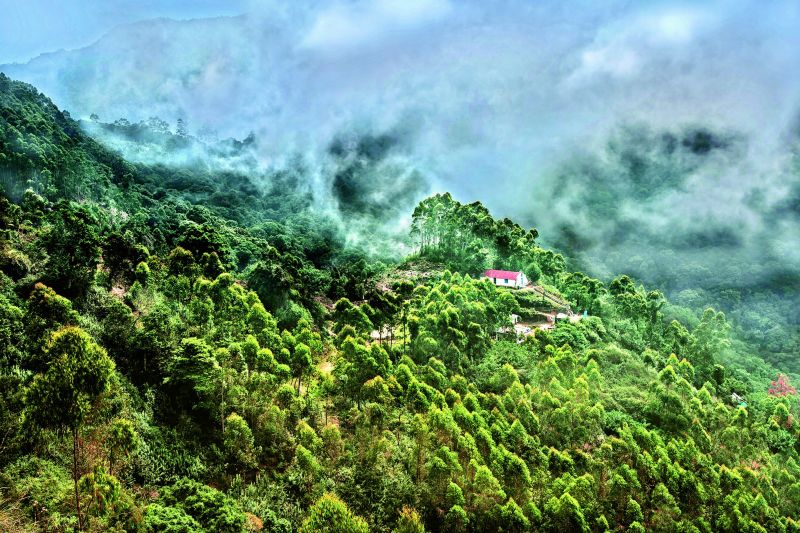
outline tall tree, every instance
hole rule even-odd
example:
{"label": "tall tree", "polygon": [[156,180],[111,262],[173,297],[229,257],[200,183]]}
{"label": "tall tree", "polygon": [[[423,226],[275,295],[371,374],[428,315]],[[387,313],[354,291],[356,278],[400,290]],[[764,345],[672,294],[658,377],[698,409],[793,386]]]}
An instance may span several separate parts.
{"label": "tall tree", "polygon": [[50,362],[48,371],[36,375],[26,393],[26,418],[42,427],[58,429],[66,428],[71,432],[73,443],[72,471],[74,486],[75,507],[79,522],[79,528],[83,529],[78,486],[79,474],[78,470],[79,454],[79,432],[84,420],[101,394],[108,390],[111,377],[114,371],[114,363],[106,354],[105,350],[94,342],[86,332],[76,326],[70,326],[57,331],[52,337],[48,351]]}

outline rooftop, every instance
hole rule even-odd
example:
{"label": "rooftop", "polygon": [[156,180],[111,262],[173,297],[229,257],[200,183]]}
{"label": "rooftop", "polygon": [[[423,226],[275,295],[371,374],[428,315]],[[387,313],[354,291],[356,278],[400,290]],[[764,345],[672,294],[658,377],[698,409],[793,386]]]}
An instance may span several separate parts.
{"label": "rooftop", "polygon": [[511,280],[515,279],[519,276],[520,272],[519,271],[515,271],[495,270],[491,269],[485,271],[484,276],[491,278],[500,279],[507,279]]}

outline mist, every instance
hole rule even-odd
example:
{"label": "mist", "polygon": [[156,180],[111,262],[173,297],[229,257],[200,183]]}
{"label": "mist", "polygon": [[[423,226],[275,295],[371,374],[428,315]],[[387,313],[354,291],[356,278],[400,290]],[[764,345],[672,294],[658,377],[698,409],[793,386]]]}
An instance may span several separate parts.
{"label": "mist", "polygon": [[[543,243],[556,246],[583,268],[603,279],[627,271],[686,300],[691,287],[761,284],[800,278],[798,207],[800,183],[796,153],[800,126],[800,6],[795,2],[574,2],[383,0],[342,2],[254,3],[240,16],[184,20],[156,19],[118,27],[84,48],[42,55],[24,64],[0,66],[10,76],[32,83],[75,116],[86,119],[94,112],[106,123],[122,117],[134,122],[157,116],[173,125],[181,118],[197,136],[243,139],[253,133],[244,168],[268,186],[271,175],[286,168],[300,168],[318,211],[334,213],[351,240],[369,243],[376,224],[404,234],[413,204],[431,192],[450,191],[460,201],[482,200],[494,213],[539,228]],[[116,147],[135,160],[177,164],[188,154],[117,143]],[[205,148],[190,157],[211,158]]]}

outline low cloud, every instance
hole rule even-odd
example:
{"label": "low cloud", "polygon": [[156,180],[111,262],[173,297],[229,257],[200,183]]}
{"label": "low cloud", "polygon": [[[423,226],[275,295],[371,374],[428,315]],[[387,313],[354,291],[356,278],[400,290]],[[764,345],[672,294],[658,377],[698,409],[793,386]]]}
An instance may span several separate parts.
{"label": "low cloud", "polygon": [[[265,174],[300,160],[317,209],[342,213],[343,221],[360,211],[392,220],[426,193],[447,190],[463,201],[481,200],[495,213],[538,226],[544,239],[583,252],[599,276],[629,268],[643,274],[661,264],[692,265],[734,253],[738,264],[782,256],[794,270],[796,254],[782,236],[797,235],[791,200],[796,181],[793,165],[800,105],[800,6],[795,2],[573,2],[394,0],[255,3],[243,16],[179,21],[161,19],[120,27],[87,48],[44,56],[24,65],[0,68],[13,77],[32,82],[77,117],[97,113],[106,122],[122,116],[136,122],[157,115],[172,124],[182,117],[193,131],[214,131],[219,138],[256,134],[251,156]],[[359,151],[358,142],[389,142],[387,152],[376,159]],[[605,194],[616,201],[600,202],[590,193]]]}

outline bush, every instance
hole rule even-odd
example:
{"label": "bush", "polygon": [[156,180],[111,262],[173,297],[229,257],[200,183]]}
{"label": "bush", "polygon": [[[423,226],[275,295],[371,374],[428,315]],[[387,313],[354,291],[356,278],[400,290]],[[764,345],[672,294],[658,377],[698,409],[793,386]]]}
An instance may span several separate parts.
{"label": "bush", "polygon": [[147,507],[142,525],[143,530],[147,533],[194,533],[201,530],[201,526],[195,519],[180,508],[153,503]]}
{"label": "bush", "polygon": [[9,481],[15,480],[3,489],[3,500],[9,500],[20,499],[26,512],[31,516],[43,516],[47,525],[56,528],[60,525],[78,522],[74,515],[72,497],[72,482],[70,473],[62,467],[48,460],[35,457],[27,456],[6,467],[4,471]]}
{"label": "bush", "polygon": [[178,507],[196,520],[201,526],[210,531],[222,533],[228,532],[237,533],[243,529],[246,519],[245,515],[234,500],[213,488],[188,478],[181,478],[171,486],[162,490],[161,498],[166,505]]}

